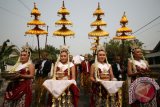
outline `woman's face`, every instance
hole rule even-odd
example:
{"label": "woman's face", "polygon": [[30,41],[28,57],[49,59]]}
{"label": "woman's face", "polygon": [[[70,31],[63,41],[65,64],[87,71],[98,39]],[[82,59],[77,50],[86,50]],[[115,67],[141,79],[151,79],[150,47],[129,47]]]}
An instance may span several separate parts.
{"label": "woman's face", "polygon": [[60,55],[60,59],[61,63],[67,63],[68,59],[68,53],[66,52],[62,52]]}
{"label": "woman's face", "polygon": [[25,63],[29,60],[29,56],[27,52],[23,51],[22,53],[21,51],[20,60],[21,63]]}
{"label": "woman's face", "polygon": [[106,53],[103,51],[99,51],[97,55],[97,58],[99,62],[104,63],[106,60]]}
{"label": "woman's face", "polygon": [[135,49],[134,53],[134,57],[139,59],[140,57],[141,59],[143,54],[141,49],[137,48],[138,49]]}

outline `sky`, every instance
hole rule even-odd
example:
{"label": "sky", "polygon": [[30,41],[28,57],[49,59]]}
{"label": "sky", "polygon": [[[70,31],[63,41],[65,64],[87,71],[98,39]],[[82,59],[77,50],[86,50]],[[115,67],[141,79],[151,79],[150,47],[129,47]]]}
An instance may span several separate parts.
{"label": "sky", "polygon": [[[98,5],[98,2],[100,2],[100,6],[105,13],[105,16],[102,17],[105,22],[107,23],[107,27],[102,27],[103,30],[109,32],[109,36],[105,38],[101,38],[100,43],[107,42],[115,37],[116,31],[120,27],[120,20],[125,10],[129,22],[127,26],[131,28],[133,32],[137,30],[148,23],[153,20],[160,15],[160,0],[64,0],[65,6],[70,12],[70,15],[66,18],[73,22],[73,26],[67,27],[75,32],[75,37],[66,37],[66,44],[69,45],[71,54],[75,55],[79,54],[92,53],[91,49],[90,51],[92,41],[94,40],[88,38],[88,33],[96,29],[90,26],[91,23],[96,20],[96,17],[93,17],[93,13],[96,9]],[[30,35],[24,36],[26,31],[32,27],[27,27],[27,23],[33,19],[30,14],[35,2],[38,8],[41,13],[40,20],[44,22],[49,26],[48,33],[48,39],[47,44],[51,45],[58,48],[63,44],[63,38],[59,37],[53,36],[53,31],[60,29],[60,27],[55,25],[55,21],[59,20],[61,17],[57,15],[57,11],[61,8],[62,4],[62,0],[0,0],[0,46],[5,40],[10,39],[11,43],[12,44],[16,45],[20,48],[28,42],[31,47],[37,47],[37,40],[36,36],[32,36]],[[148,50],[152,50],[157,44],[160,40],[160,17],[154,21],[147,26],[141,30],[135,33],[134,35],[138,39],[144,43],[143,48]],[[40,47],[44,49],[45,43],[45,35],[40,35]],[[44,26],[43,29],[47,29]]]}

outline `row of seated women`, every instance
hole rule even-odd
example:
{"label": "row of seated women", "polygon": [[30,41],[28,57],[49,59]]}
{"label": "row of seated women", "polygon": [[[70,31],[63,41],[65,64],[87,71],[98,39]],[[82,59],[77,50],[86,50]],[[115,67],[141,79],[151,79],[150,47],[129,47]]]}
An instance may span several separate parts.
{"label": "row of seated women", "polygon": [[[46,106],[49,107],[56,107],[60,106],[69,107],[78,107],[79,93],[80,90],[78,88],[75,79],[75,67],[73,63],[69,61],[69,51],[67,46],[62,46],[60,49],[60,55],[58,58],[53,71],[53,78],[46,80],[42,85],[49,91],[50,95],[48,96],[48,100]],[[116,81],[113,74],[111,65],[108,63],[104,47],[100,46],[97,49],[97,54],[95,59],[95,63],[92,64],[90,74],[90,78],[92,82],[92,88],[90,100],[90,107],[108,107],[112,106],[117,107],[122,107],[122,94],[120,88],[122,87],[123,81]],[[148,78],[139,78],[151,70],[148,69],[148,65],[142,58],[142,52],[140,48],[134,48],[131,52],[131,58],[128,62],[128,76],[131,77],[131,82],[129,90],[129,103],[134,107],[157,107],[156,91],[160,88],[159,87],[156,82],[152,79]],[[30,107],[32,99],[32,90],[31,86],[32,84],[32,80],[34,76],[34,67],[30,59],[31,53],[28,48],[23,48],[21,52],[20,58],[16,64],[9,72],[17,75],[14,78],[9,84],[6,90],[4,97],[3,107]]]}

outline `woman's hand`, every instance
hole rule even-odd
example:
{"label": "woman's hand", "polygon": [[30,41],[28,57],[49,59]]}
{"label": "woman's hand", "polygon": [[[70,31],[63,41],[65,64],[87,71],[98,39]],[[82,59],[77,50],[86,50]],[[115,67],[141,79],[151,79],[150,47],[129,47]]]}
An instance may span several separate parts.
{"label": "woman's hand", "polygon": [[140,68],[140,67],[136,65],[136,69],[138,73],[139,71],[141,73],[142,72],[142,68]]}
{"label": "woman's hand", "polygon": [[17,73],[14,74],[12,78],[14,80],[15,79],[19,79],[21,75],[21,74],[17,72]]}

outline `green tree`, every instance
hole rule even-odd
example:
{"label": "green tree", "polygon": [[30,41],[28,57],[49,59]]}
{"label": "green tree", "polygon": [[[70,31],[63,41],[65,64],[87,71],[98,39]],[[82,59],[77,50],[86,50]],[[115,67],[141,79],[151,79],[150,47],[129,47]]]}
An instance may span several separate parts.
{"label": "green tree", "polygon": [[49,59],[51,59],[54,63],[57,59],[57,55],[59,54],[60,50],[50,45],[47,45],[45,49],[43,49],[43,50],[48,52],[49,54]]}
{"label": "green tree", "polygon": [[[47,45],[46,48],[41,48],[40,51],[42,53],[44,51],[48,52],[49,56],[47,57],[54,62],[57,60],[57,56],[59,53],[59,49],[56,48],[50,45]],[[39,60],[38,55],[38,50],[36,48],[32,50],[32,58],[33,62],[37,62],[35,61]]]}
{"label": "green tree", "polygon": [[7,43],[11,41],[7,40],[3,43],[3,44],[0,50],[0,67],[1,71],[4,71],[5,69],[5,64],[9,58],[9,54],[10,56],[14,50],[15,52],[15,45],[12,45],[8,46]]}
{"label": "green tree", "polygon": [[130,51],[129,53],[130,45],[131,47],[134,43],[135,44],[141,47],[142,47],[143,43],[137,39],[133,41],[127,41],[127,40],[123,42],[125,44],[123,45],[121,41],[115,40],[111,39],[113,40],[111,40],[107,43],[103,43],[105,44],[105,48],[107,53],[107,55],[109,62],[112,62],[115,55],[116,56],[122,56],[123,53],[124,59],[125,62],[130,56]]}
{"label": "green tree", "polygon": [[110,40],[109,43],[105,43],[105,47],[107,54],[108,59],[110,60],[115,56],[120,55],[120,41],[118,41]]}

